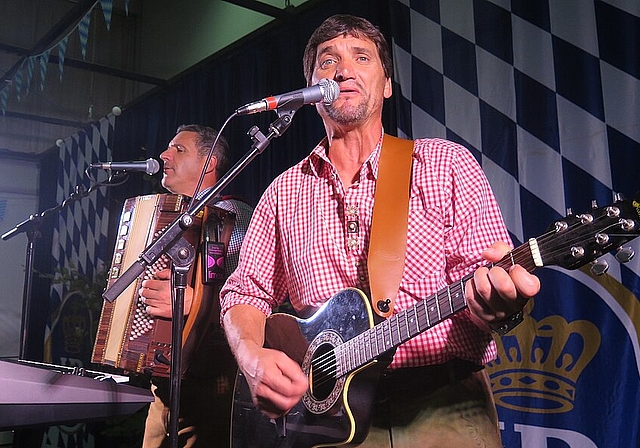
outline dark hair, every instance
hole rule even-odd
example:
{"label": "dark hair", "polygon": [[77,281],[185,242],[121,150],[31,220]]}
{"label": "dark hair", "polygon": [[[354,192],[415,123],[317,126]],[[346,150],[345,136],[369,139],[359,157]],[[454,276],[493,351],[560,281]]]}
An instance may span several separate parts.
{"label": "dark hair", "polygon": [[303,59],[303,68],[306,81],[310,85],[312,76],[314,69],[317,49],[320,44],[339,36],[346,35],[352,36],[358,38],[366,38],[372,41],[376,46],[384,71],[386,78],[392,78],[393,68],[392,60],[388,44],[384,36],[377,27],[372,24],[366,19],[350,15],[339,14],[327,18],[314,32],[310,38],[305,49]]}
{"label": "dark hair", "polygon": [[[215,140],[218,135],[218,131],[210,127],[194,124],[180,125],[175,133],[186,132],[193,132],[197,134],[196,143],[198,152],[201,156],[206,157]],[[221,134],[212,154],[217,158],[216,173],[218,178],[225,174],[231,163],[231,157],[229,145],[224,137]]]}

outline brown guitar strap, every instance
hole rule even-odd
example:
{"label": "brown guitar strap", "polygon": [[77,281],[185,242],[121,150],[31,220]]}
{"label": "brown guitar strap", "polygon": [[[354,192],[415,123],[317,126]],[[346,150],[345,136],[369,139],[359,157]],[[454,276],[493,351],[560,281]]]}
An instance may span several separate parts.
{"label": "brown guitar strap", "polygon": [[404,267],[408,221],[408,215],[413,147],[413,141],[384,134],[381,150],[372,219],[368,264],[371,292],[371,299],[375,312],[380,316],[386,318],[392,314]]}

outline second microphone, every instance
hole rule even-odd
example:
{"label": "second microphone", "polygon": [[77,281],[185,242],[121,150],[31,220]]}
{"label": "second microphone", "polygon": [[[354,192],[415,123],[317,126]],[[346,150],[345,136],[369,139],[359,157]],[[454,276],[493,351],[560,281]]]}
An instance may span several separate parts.
{"label": "second microphone", "polygon": [[160,165],[158,161],[152,158],[150,158],[145,161],[117,162],[99,162],[90,164],[90,168],[117,171],[143,171],[150,175],[157,173],[160,169]]}

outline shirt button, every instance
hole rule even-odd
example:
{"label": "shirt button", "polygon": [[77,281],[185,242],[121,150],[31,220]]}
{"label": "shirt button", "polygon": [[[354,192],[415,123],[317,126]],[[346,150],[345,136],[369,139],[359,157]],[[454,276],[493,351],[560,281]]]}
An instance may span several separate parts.
{"label": "shirt button", "polygon": [[360,281],[364,282],[366,279],[366,277],[364,276],[360,276],[359,279]]}

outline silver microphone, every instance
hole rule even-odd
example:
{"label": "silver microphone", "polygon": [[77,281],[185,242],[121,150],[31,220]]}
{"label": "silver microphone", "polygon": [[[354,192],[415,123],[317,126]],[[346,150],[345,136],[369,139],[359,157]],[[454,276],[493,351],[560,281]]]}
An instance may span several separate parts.
{"label": "silver microphone", "polygon": [[150,175],[157,173],[160,169],[160,165],[158,161],[152,158],[150,158],[145,161],[117,162],[99,162],[90,164],[90,168],[117,171],[143,171]]}
{"label": "silver microphone", "polygon": [[296,109],[303,105],[321,102],[328,105],[337,99],[340,93],[340,88],[337,82],[331,79],[326,78],[321,80],[315,85],[280,95],[267,97],[261,100],[244,105],[236,110],[236,115],[245,115],[278,109],[284,107],[289,107]]}

